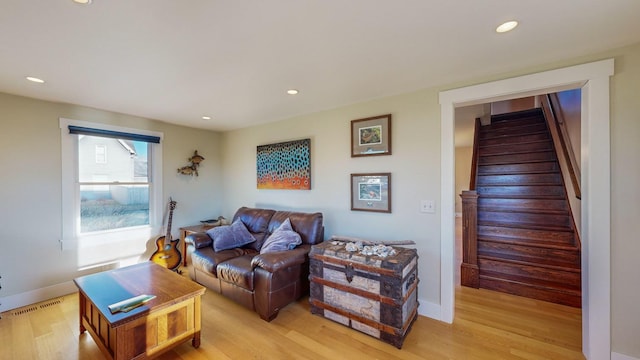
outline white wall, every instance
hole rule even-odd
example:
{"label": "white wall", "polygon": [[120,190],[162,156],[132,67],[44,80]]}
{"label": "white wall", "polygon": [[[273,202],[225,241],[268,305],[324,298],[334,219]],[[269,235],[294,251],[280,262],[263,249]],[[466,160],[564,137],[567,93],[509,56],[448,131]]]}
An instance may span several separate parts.
{"label": "white wall", "polygon": [[[60,117],[163,132],[164,136],[162,144],[164,156],[163,168],[164,198],[171,196],[178,202],[173,221],[174,237],[178,235],[177,227],[199,223],[199,220],[218,215],[222,209],[222,180],[220,154],[220,134],[213,132],[176,126],[156,121],[66,104],[48,102],[0,93],[0,166],[3,170],[1,175],[0,198],[3,204],[0,208],[0,229],[2,248],[0,252],[0,272],[2,289],[0,289],[0,312],[19,301],[41,301],[39,297],[58,296],[60,291],[68,291],[70,280],[86,272],[78,271],[78,249],[62,250],[59,241],[61,234],[61,140],[59,124]],[[187,159],[196,149],[207,159],[201,164],[199,177],[187,177],[176,173],[177,168],[187,164]]]}

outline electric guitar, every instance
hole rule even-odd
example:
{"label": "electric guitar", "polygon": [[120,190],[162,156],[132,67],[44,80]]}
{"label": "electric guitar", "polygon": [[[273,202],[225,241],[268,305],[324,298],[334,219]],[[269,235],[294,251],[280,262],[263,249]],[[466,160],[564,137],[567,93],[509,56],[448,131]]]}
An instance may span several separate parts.
{"label": "electric guitar", "polygon": [[153,262],[174,271],[180,266],[182,259],[181,254],[177,248],[179,240],[171,240],[171,228],[173,211],[177,203],[170,198],[169,207],[170,210],[168,220],[166,236],[159,236],[156,240],[156,246],[157,250],[153,253],[150,259]]}

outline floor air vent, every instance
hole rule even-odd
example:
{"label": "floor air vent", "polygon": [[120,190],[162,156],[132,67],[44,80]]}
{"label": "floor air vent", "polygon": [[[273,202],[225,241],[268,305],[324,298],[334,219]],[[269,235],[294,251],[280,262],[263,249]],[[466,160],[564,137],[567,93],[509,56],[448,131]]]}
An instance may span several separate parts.
{"label": "floor air vent", "polygon": [[37,311],[37,310],[42,309],[48,308],[52,306],[57,305],[63,302],[63,298],[56,298],[58,299],[53,299],[40,303],[34,304],[27,306],[15,309],[10,312],[10,315],[14,316],[18,316]]}

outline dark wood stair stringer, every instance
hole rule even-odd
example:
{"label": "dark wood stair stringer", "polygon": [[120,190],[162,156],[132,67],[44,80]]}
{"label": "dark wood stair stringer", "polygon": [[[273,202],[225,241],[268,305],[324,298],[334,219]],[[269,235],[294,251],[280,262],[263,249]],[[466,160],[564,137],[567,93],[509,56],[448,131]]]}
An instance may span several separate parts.
{"label": "dark wood stair stringer", "polygon": [[581,282],[580,243],[575,227],[551,134],[541,108],[492,116],[491,125],[477,127],[474,148],[474,191],[463,192],[463,236],[471,236],[478,240],[471,247],[463,249],[462,285],[485,288],[577,307],[581,307]]}

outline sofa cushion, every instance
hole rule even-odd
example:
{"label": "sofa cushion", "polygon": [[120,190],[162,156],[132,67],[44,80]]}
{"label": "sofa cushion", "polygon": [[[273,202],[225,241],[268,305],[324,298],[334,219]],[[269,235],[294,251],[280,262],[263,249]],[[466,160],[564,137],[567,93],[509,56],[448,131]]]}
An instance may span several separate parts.
{"label": "sofa cushion", "polygon": [[221,263],[217,267],[217,271],[219,279],[236,285],[250,291],[254,291],[254,276],[251,261],[255,254],[248,254],[233,258]]}
{"label": "sofa cushion", "polygon": [[241,207],[236,212],[233,218],[233,222],[240,220],[244,223],[248,230],[254,237],[256,241],[244,246],[246,248],[251,248],[257,251],[261,249],[264,241],[269,232],[268,230],[270,221],[276,210]]}
{"label": "sofa cushion", "polygon": [[301,237],[303,244],[316,244],[321,242],[324,240],[323,213],[306,213],[286,211],[277,211],[273,216],[269,224],[267,232],[271,233],[281,225],[285,220],[289,219],[293,230],[298,233]]}
{"label": "sofa cushion", "polygon": [[293,230],[289,219],[287,218],[265,241],[260,251],[260,254],[282,251],[291,250],[302,243],[300,235]]}
{"label": "sofa cushion", "polygon": [[216,277],[218,276],[216,268],[219,264],[229,259],[242,255],[246,253],[244,249],[232,249],[215,252],[211,246],[194,250],[191,253],[191,265],[195,268],[207,273],[209,273]]}
{"label": "sofa cushion", "polygon": [[250,243],[255,242],[255,238],[251,235],[242,221],[236,220],[231,225],[215,227],[207,231],[207,233],[213,240],[213,247],[216,252],[240,247]]}

